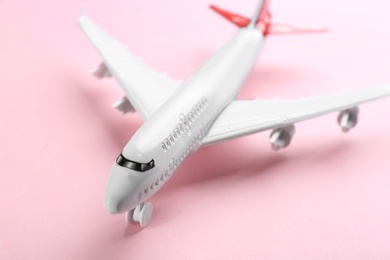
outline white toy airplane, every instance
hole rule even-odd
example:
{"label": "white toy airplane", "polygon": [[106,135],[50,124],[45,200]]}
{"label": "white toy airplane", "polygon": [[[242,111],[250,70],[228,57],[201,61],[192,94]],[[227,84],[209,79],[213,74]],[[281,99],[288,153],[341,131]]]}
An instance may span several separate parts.
{"label": "white toy airplane", "polygon": [[145,122],[130,140],[114,163],[105,192],[104,205],[107,210],[114,214],[126,212],[126,219],[129,223],[134,221],[145,227],[151,219],[153,208],[148,199],[156,193],[190,154],[195,152],[203,145],[207,145],[266,130],[272,130],[270,142],[274,151],[288,146],[295,132],[294,123],[340,110],[338,121],[344,133],[355,126],[357,122],[359,104],[390,95],[390,86],[352,91],[340,94],[296,100],[235,100],[236,96],[255,63],[257,55],[267,35],[300,32],[319,31],[307,29],[299,29],[285,25],[275,25],[271,23],[271,16],[268,8],[269,0],[261,0],[251,20],[212,6],[213,9],[241,28],[228,43],[203,64],[188,81],[182,84],[154,71],[136,58],[122,45],[103,31],[83,13],[78,20],[78,25],[100,54],[104,61],[94,73],[99,78],[113,76],[121,85],[127,95],[113,105],[122,113],[137,111]]}

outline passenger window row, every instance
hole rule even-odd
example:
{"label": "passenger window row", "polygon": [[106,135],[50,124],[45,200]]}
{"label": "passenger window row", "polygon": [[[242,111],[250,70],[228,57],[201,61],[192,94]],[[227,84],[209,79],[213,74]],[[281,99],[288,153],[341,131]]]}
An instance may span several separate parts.
{"label": "passenger window row", "polygon": [[170,159],[169,164],[167,169],[163,174],[147,187],[144,188],[144,192],[143,195],[145,196],[147,195],[164,182],[169,178],[176,169],[184,160],[194,149],[196,147],[201,145],[202,140],[207,134],[212,125],[215,120],[214,118],[213,120],[211,120],[205,125],[202,124],[196,137],[192,142],[186,149],[176,160],[173,158]]}
{"label": "passenger window row", "polygon": [[175,159],[171,158],[168,168],[165,172],[166,173],[161,174],[159,178],[158,178],[152,183],[147,187],[144,188],[144,192],[143,194],[144,196],[148,195],[149,192],[151,192],[161,184],[164,182],[171,176],[174,169],[174,160]]}
{"label": "passenger window row", "polygon": [[181,121],[179,124],[167,138],[161,143],[161,147],[164,152],[168,151],[177,141],[180,137],[183,134],[190,131],[190,126],[203,111],[207,108],[208,104],[207,98],[203,97],[193,108],[187,115],[188,116],[180,115]]}

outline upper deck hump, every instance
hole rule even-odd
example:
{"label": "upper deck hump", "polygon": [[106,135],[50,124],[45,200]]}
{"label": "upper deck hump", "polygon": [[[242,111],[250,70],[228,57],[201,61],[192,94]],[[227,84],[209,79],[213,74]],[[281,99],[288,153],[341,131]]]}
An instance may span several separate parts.
{"label": "upper deck hump", "polygon": [[216,117],[224,107],[227,100],[229,103],[239,89],[242,82],[252,68],[263,39],[261,32],[256,29],[251,29],[243,28],[238,31],[227,44],[218,51],[203,64],[194,74],[167,102],[146,121],[134,135],[125,147],[123,152],[126,157],[133,160],[142,159],[146,161],[150,159],[147,155],[161,143],[180,123],[180,115],[187,115],[200,100],[204,99],[211,103],[210,109],[211,117]]}

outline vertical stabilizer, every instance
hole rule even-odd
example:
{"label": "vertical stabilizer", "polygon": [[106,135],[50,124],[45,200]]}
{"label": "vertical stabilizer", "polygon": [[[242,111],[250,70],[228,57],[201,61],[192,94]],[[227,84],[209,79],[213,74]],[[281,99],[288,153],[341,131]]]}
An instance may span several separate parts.
{"label": "vertical stabilizer", "polygon": [[254,15],[253,15],[249,25],[247,26],[250,27],[254,28],[257,24],[259,20],[260,16],[261,15],[264,4],[264,0],[260,0],[256,9]]}
{"label": "vertical stabilizer", "polygon": [[242,15],[222,9],[213,5],[209,7],[231,22],[237,26],[241,28],[246,27],[253,28],[257,28],[262,32],[264,36],[273,35],[279,35],[301,33],[306,33],[325,32],[329,30],[322,28],[317,28],[301,27],[284,24],[272,23],[272,16],[270,10],[269,11],[270,0],[260,0],[253,15],[251,19]]}

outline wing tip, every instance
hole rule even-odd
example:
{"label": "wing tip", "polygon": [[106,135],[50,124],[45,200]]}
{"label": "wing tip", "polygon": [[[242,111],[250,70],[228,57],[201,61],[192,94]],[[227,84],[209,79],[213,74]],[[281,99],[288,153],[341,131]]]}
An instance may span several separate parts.
{"label": "wing tip", "polygon": [[83,22],[85,20],[88,18],[86,14],[85,7],[85,5],[82,5],[80,11],[79,16],[77,20],[77,24],[80,26]]}

